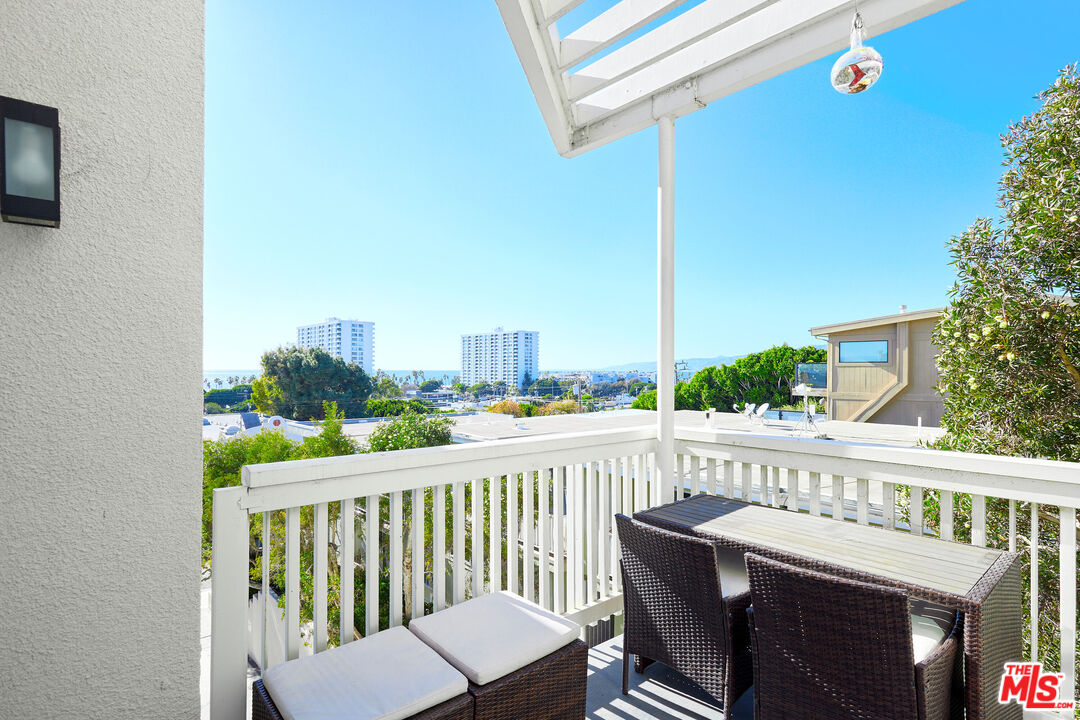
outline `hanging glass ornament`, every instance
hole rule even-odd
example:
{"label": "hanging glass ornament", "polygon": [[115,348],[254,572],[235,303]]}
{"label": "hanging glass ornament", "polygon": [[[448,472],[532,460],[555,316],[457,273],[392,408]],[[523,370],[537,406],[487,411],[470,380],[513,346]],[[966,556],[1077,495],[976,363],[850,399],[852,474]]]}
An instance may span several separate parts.
{"label": "hanging glass ornament", "polygon": [[863,45],[863,21],[857,10],[853,19],[850,39],[850,49],[838,58],[832,68],[830,76],[833,87],[839,92],[845,94],[854,94],[864,91],[879,79],[883,70],[883,61],[881,56],[874,48]]}

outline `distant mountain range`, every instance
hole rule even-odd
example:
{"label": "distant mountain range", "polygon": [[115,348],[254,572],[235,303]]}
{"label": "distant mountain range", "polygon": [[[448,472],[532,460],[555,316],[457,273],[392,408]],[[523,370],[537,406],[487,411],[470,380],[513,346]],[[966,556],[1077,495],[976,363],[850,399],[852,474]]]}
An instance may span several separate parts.
{"label": "distant mountain range", "polygon": [[[706,358],[686,358],[676,361],[680,363],[685,362],[688,370],[693,373],[706,367],[730,364],[741,356],[717,356]],[[599,368],[604,371],[627,371],[631,370],[650,371],[656,371],[656,360],[633,363],[626,363]]]}

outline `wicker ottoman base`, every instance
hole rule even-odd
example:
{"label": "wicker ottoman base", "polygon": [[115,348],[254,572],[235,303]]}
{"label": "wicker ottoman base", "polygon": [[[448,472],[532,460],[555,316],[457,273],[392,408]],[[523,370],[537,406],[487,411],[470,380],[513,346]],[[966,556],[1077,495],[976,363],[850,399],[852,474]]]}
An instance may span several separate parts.
{"label": "wicker ottoman base", "polygon": [[469,684],[469,692],[475,699],[475,720],[584,720],[586,712],[586,691],[588,646],[580,640],[576,640],[568,645],[514,672],[485,685]]}
{"label": "wicker ottoman base", "polygon": [[[409,716],[408,720],[471,720],[474,716],[474,700],[471,694],[465,693],[414,715]],[[262,680],[256,680],[252,688],[252,720],[284,720],[281,716],[264,686]]]}

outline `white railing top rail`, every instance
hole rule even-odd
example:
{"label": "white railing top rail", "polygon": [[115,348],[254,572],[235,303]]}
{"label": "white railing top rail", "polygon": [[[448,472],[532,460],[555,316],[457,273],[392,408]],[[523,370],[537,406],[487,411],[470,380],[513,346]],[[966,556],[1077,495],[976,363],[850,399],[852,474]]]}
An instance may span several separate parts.
{"label": "white railing top rail", "polygon": [[676,428],[677,451],[688,454],[901,484],[921,485],[950,491],[974,493],[1009,499],[1080,508],[1080,463],[879,445],[852,442],[755,434],[681,426]]}
{"label": "white railing top rail", "polygon": [[249,512],[260,512],[442,484],[474,480],[478,478],[592,461],[599,457],[615,457],[653,451],[656,442],[655,429],[649,426],[633,428],[526,437],[455,445],[244,466],[241,473],[242,486],[246,489],[240,506]]}

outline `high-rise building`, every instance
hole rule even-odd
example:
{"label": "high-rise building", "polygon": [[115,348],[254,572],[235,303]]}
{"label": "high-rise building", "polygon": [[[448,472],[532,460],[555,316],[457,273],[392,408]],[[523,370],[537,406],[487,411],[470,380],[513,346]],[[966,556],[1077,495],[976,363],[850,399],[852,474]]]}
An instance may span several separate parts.
{"label": "high-rise building", "polygon": [[321,323],[297,327],[297,343],[301,348],[319,347],[325,349],[331,354],[348,362],[358,363],[368,375],[373,372],[373,342],[374,322],[348,320],[332,317]]}
{"label": "high-rise building", "polygon": [[526,376],[534,381],[538,376],[538,355],[539,333],[535,331],[506,331],[497,327],[493,332],[461,335],[462,381],[468,386],[481,382],[491,382],[504,381],[508,387],[524,388]]}

